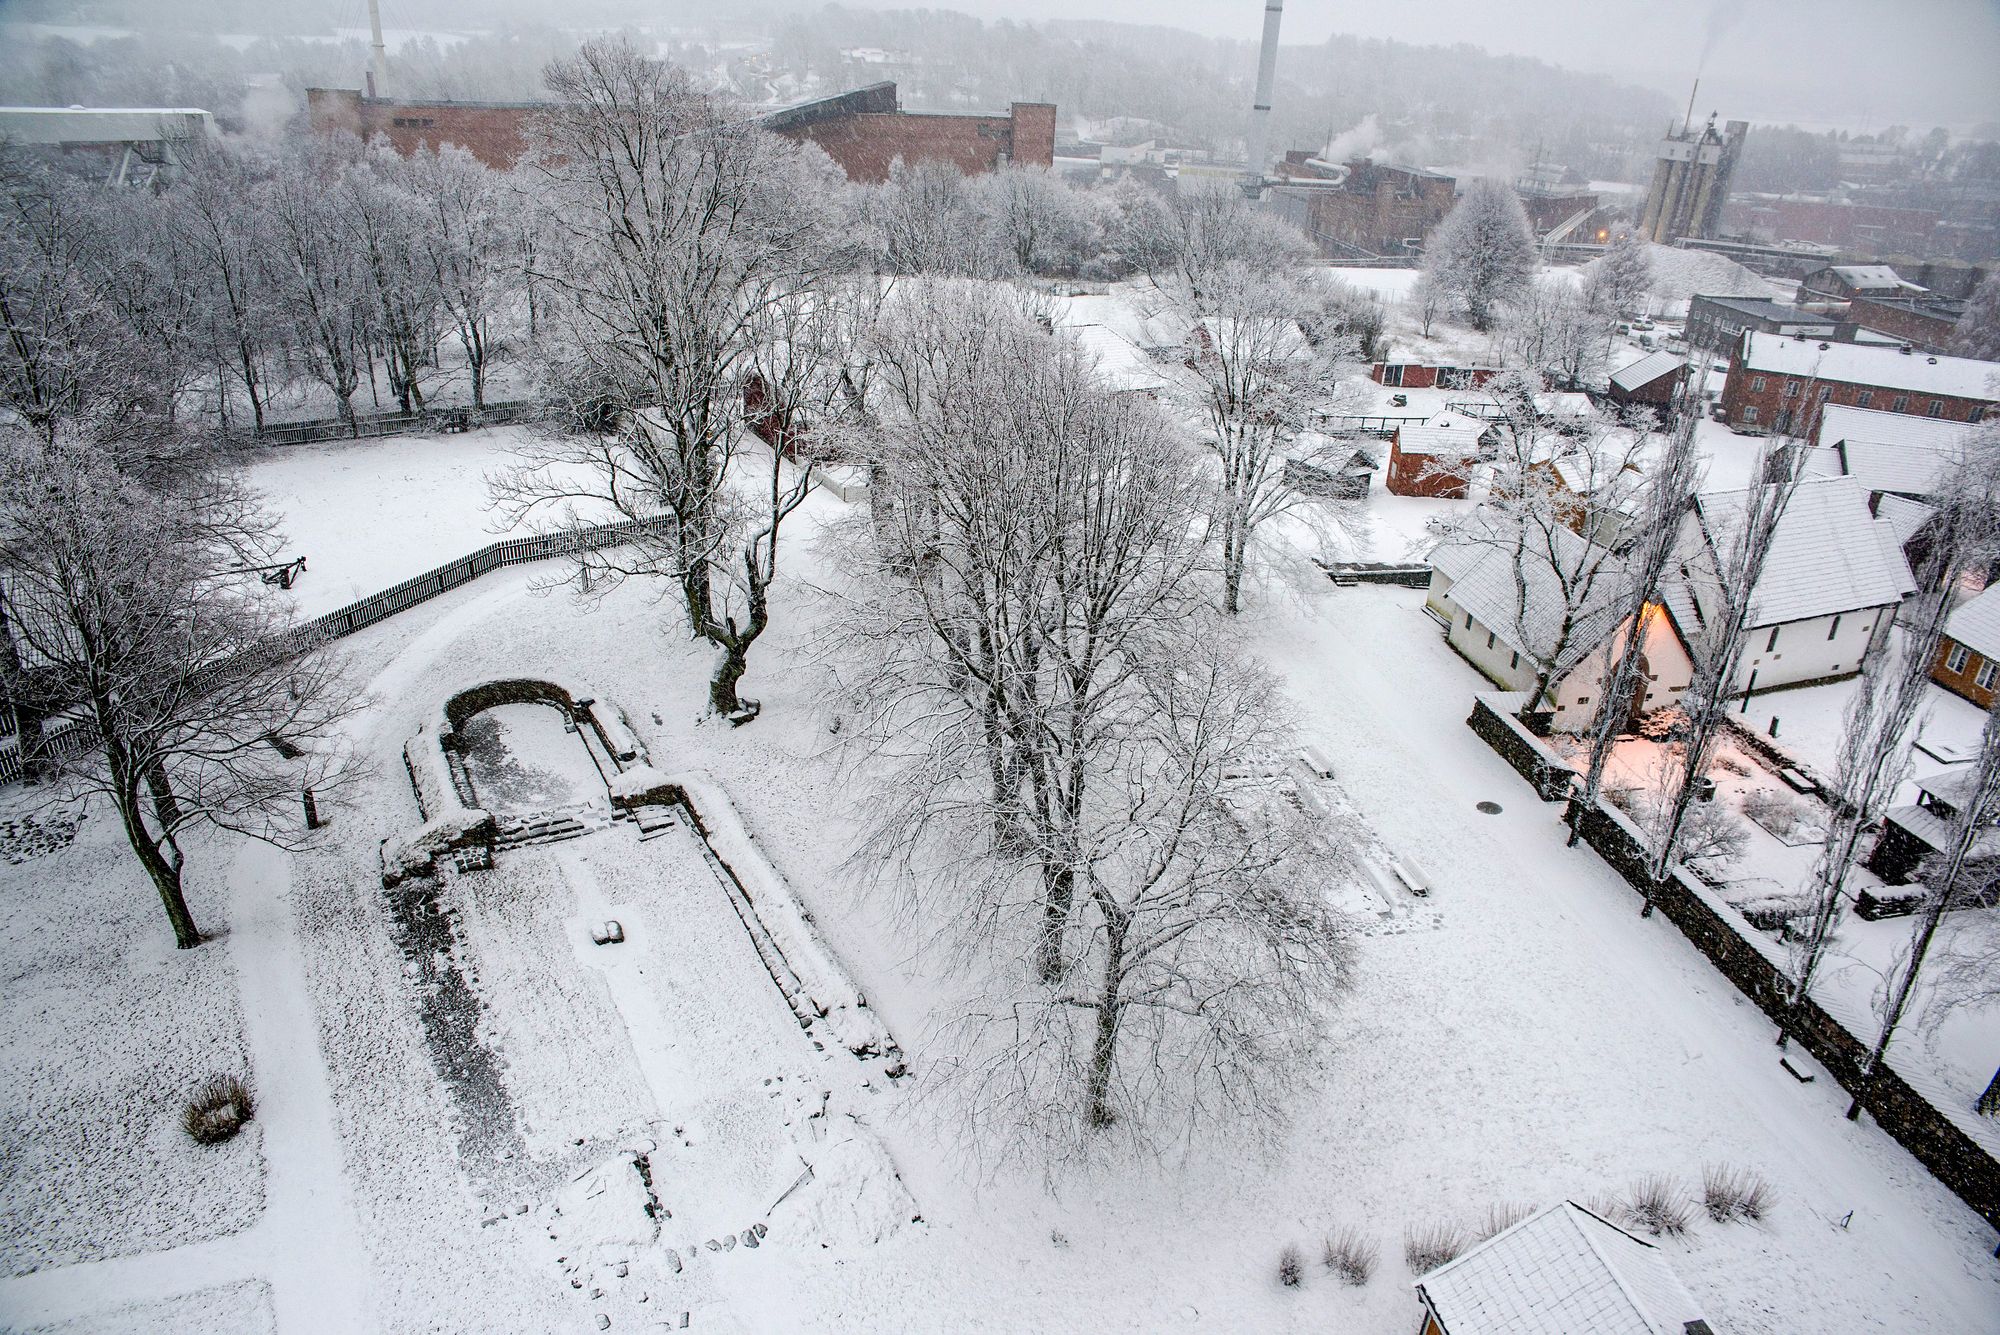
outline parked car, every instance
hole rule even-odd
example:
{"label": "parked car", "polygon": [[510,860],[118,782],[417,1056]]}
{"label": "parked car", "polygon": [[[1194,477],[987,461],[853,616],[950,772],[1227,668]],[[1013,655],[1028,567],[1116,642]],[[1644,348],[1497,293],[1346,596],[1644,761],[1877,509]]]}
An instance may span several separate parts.
{"label": "parked car", "polygon": [[1647,351],[1654,351],[1659,343],[1651,333],[1640,333],[1636,340],[1639,347]]}
{"label": "parked car", "polygon": [[1649,317],[1642,317],[1632,322],[1632,329],[1636,331],[1650,331],[1656,328],[1655,322]]}

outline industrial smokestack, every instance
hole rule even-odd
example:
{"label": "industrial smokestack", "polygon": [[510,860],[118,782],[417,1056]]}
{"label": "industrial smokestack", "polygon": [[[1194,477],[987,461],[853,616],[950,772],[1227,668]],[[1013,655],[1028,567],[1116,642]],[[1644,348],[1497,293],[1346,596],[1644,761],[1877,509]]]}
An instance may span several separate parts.
{"label": "industrial smokestack", "polygon": [[1274,91],[1275,66],[1283,5],[1282,0],[1267,0],[1257,79],[1249,127],[1245,187],[1253,195],[1261,193],[1267,163],[1269,118]]}
{"label": "industrial smokestack", "polygon": [[369,0],[369,10],[372,44],[371,96],[387,97],[386,58],[386,49],[383,37],[379,8],[379,0]]}

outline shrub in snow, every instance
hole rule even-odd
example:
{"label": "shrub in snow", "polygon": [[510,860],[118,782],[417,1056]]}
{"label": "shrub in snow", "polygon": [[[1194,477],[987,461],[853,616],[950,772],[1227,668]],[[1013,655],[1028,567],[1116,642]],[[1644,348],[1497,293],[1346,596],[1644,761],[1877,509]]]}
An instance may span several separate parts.
{"label": "shrub in snow", "polygon": [[1534,1207],[1514,1202],[1488,1205],[1482,1226],[1477,1230],[1477,1239],[1484,1242],[1528,1218],[1534,1211]]}
{"label": "shrub in snow", "polygon": [[1798,931],[1798,924],[1811,910],[1811,898],[1801,895],[1771,895],[1752,898],[1737,903],[1736,907],[1749,924],[1761,931],[1772,932],[1789,939]]}
{"label": "shrub in snow", "polygon": [[1344,1226],[1328,1236],[1324,1242],[1323,1263],[1327,1270],[1348,1286],[1357,1287],[1365,1285],[1371,1276],[1378,1254],[1377,1244],[1350,1226]]}
{"label": "shrub in snow", "polygon": [[1299,1249],[1294,1245],[1287,1244],[1282,1251],[1279,1262],[1278,1277],[1281,1284],[1286,1287],[1298,1287],[1302,1280],[1302,1263]]}
{"label": "shrub in snow", "polygon": [[1782,793],[1770,790],[1759,790],[1745,795],[1742,805],[1744,815],[1781,839],[1787,838],[1798,828],[1802,815],[1797,803]]}
{"label": "shrub in snow", "polygon": [[1666,741],[1685,734],[1688,719],[1684,710],[1677,706],[1671,706],[1650,712],[1641,719],[1637,731],[1640,736],[1656,741]]}
{"label": "shrub in snow", "polygon": [[204,1145],[221,1143],[234,1137],[254,1114],[254,1101],[248,1088],[237,1077],[217,1075],[199,1088],[183,1110],[183,1126],[192,1139]]}
{"label": "shrub in snow", "polygon": [[1456,1223],[1441,1221],[1427,1225],[1410,1227],[1405,1234],[1405,1259],[1413,1274],[1422,1276],[1454,1259],[1465,1249],[1466,1239],[1463,1229]]}
{"label": "shrub in snow", "polygon": [[1694,803],[1689,809],[1683,821],[1678,841],[1678,850],[1682,860],[1690,869],[1705,877],[1719,876],[1741,859],[1748,847],[1749,835],[1743,824],[1718,801]]}
{"label": "shrub in snow", "polygon": [[1703,1172],[1702,1205],[1709,1217],[1716,1222],[1726,1222],[1732,1219],[1762,1220],[1775,1203],[1775,1193],[1766,1179],[1752,1170],[1709,1164]]}
{"label": "shrub in snow", "polygon": [[1746,777],[1752,772],[1749,766],[1732,755],[1727,753],[1717,755],[1711,768],[1718,771],[1739,777]]}
{"label": "shrub in snow", "polygon": [[1693,1207],[1685,1191],[1671,1179],[1663,1175],[1654,1175],[1642,1179],[1633,1185],[1622,1203],[1623,1220],[1631,1227],[1656,1236],[1679,1236],[1686,1233],[1693,1218]]}

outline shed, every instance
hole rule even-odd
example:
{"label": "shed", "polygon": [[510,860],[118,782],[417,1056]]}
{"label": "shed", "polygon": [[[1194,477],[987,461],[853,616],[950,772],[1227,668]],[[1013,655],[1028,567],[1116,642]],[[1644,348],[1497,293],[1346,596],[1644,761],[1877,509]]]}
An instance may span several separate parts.
{"label": "shed", "polygon": [[1426,1313],[1420,1335],[1672,1335],[1717,1335],[1659,1249],[1568,1201],[1533,1215],[1417,1280],[1414,1286]]}
{"label": "shed", "polygon": [[1661,409],[1670,404],[1674,394],[1690,372],[1687,360],[1672,353],[1662,351],[1653,353],[1627,365],[1610,376],[1610,397],[1620,405],[1642,404]]}
{"label": "shed", "polygon": [[1385,486],[1396,495],[1463,500],[1467,493],[1469,465],[1478,458],[1490,425],[1476,417],[1449,409],[1418,423],[1400,423],[1392,436]]}

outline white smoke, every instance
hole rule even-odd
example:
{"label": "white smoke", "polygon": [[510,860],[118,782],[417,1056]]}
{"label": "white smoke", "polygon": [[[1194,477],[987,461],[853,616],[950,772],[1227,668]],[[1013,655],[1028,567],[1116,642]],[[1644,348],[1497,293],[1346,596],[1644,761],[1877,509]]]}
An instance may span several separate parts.
{"label": "white smoke", "polygon": [[1697,65],[1697,75],[1705,67],[1725,36],[1741,22],[1747,10],[1741,0],[1716,0],[1710,9],[1707,17],[1704,40]]}
{"label": "white smoke", "polygon": [[1329,163],[1342,163],[1371,153],[1382,143],[1377,114],[1369,113],[1355,126],[1333,137],[1320,155],[1322,160]]}

